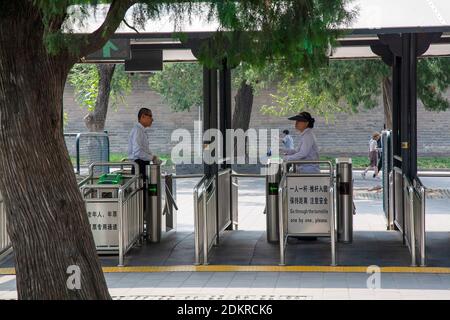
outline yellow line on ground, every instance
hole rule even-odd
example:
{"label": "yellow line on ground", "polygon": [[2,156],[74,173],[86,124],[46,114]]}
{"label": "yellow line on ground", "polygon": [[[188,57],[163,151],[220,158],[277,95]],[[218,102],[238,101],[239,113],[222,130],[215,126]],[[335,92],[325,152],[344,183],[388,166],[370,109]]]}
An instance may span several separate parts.
{"label": "yellow line on ground", "polygon": [[[266,266],[268,265],[254,266],[224,265],[202,265],[198,266],[190,265],[177,265],[173,266],[141,266],[119,267],[103,267],[104,273],[140,273],[163,272],[312,272],[335,273],[366,273],[368,268],[367,266],[285,266]],[[446,267],[400,267],[380,267],[380,272],[385,273],[431,273],[450,274],[450,268]],[[0,275],[15,275],[15,268],[0,268]]]}

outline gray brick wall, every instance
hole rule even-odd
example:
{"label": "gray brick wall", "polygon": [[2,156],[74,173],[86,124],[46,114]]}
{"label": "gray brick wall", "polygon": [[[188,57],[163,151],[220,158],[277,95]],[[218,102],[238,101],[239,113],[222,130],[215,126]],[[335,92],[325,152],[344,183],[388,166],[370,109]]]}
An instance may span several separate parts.
{"label": "gray brick wall", "polygon": [[[111,145],[111,152],[126,152],[128,133],[135,122],[137,113],[140,107],[144,106],[152,108],[155,121],[149,132],[152,149],[159,153],[169,154],[172,147],[177,143],[171,141],[171,133],[178,128],[188,129],[193,135],[194,122],[200,115],[197,107],[188,112],[172,112],[169,106],[164,103],[159,95],[148,88],[147,79],[145,78],[134,82],[132,92],[126,99],[127,106],[119,106],[117,110],[111,109],[108,113],[106,125],[106,130],[110,133]],[[337,114],[333,120],[327,123],[322,117],[316,117],[315,133],[321,150],[321,154],[334,155],[366,155],[368,147],[368,141],[372,132],[381,130],[383,126],[383,111],[380,100],[380,106],[371,110],[364,110],[356,114]],[[442,112],[435,112],[425,111],[422,105],[419,101],[418,106],[418,151],[420,155],[450,155],[450,111]],[[250,127],[257,129],[263,128],[272,129],[290,129],[296,141],[296,135],[292,122],[283,117],[273,117],[262,114],[260,110],[261,106],[270,103],[270,94],[274,91],[266,90],[258,94],[254,99],[254,105]],[[83,119],[86,112],[75,101],[73,88],[67,85],[64,94],[64,110],[68,116],[68,122],[65,128],[65,132],[86,132]]]}

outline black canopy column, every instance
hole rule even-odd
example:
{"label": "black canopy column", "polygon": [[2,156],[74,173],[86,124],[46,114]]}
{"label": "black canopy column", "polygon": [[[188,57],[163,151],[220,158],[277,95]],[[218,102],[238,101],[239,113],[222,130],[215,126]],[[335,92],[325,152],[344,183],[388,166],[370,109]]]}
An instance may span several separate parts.
{"label": "black canopy column", "polygon": [[223,162],[220,166],[222,168],[231,168],[231,162],[228,160],[229,156],[227,153],[227,143],[231,143],[227,141],[226,129],[232,129],[231,106],[231,71],[227,64],[226,58],[222,64],[222,68],[219,73],[219,95],[220,103],[219,101],[220,110],[219,115],[220,113],[220,130],[222,134],[223,138],[222,152],[223,158],[227,160],[227,163]]}
{"label": "black canopy column", "polygon": [[[217,70],[204,67],[203,70],[203,130],[204,132],[209,129],[218,128],[218,106],[217,83]],[[204,163],[204,174],[210,178],[211,177],[218,172],[218,166],[216,162],[215,163],[209,164]],[[212,141],[206,137],[207,140],[203,141],[204,145],[209,145]],[[217,150],[214,150],[216,154],[212,153],[213,157],[217,155]]]}

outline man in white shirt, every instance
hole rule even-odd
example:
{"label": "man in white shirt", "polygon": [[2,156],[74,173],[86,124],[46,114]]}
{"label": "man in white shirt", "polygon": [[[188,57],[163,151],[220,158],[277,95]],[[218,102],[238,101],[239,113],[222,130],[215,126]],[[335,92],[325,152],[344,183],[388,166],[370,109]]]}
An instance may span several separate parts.
{"label": "man in white shirt", "polygon": [[154,120],[152,114],[151,110],[147,108],[140,108],[138,115],[138,122],[134,126],[131,131],[129,136],[128,147],[128,159],[135,161],[139,166],[140,174],[144,177],[144,183],[146,179],[145,172],[145,167],[152,161],[155,163],[159,163],[160,161],[158,157],[151,152],[149,145],[149,141],[145,130],[151,126]]}

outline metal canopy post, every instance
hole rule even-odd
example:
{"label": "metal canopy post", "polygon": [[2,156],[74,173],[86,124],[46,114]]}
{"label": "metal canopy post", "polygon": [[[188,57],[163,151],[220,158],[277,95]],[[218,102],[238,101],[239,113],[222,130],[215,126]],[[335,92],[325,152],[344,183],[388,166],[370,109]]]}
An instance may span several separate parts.
{"label": "metal canopy post", "polygon": [[[219,94],[220,116],[220,130],[222,134],[223,138],[222,153],[224,160],[227,160],[229,155],[227,153],[227,139],[226,130],[232,128],[231,107],[231,70],[228,66],[226,58],[222,63],[222,68],[219,73]],[[228,160],[228,163],[224,162],[220,165],[222,169],[231,168],[231,164]]]}
{"label": "metal canopy post", "polygon": [[[217,70],[204,67],[203,70],[203,129],[204,133],[209,129],[218,128],[218,116],[217,111],[218,107],[217,84]],[[204,164],[204,173],[209,179],[218,172],[217,163],[213,164]],[[210,139],[203,142],[205,144],[209,144],[211,143]]]}

